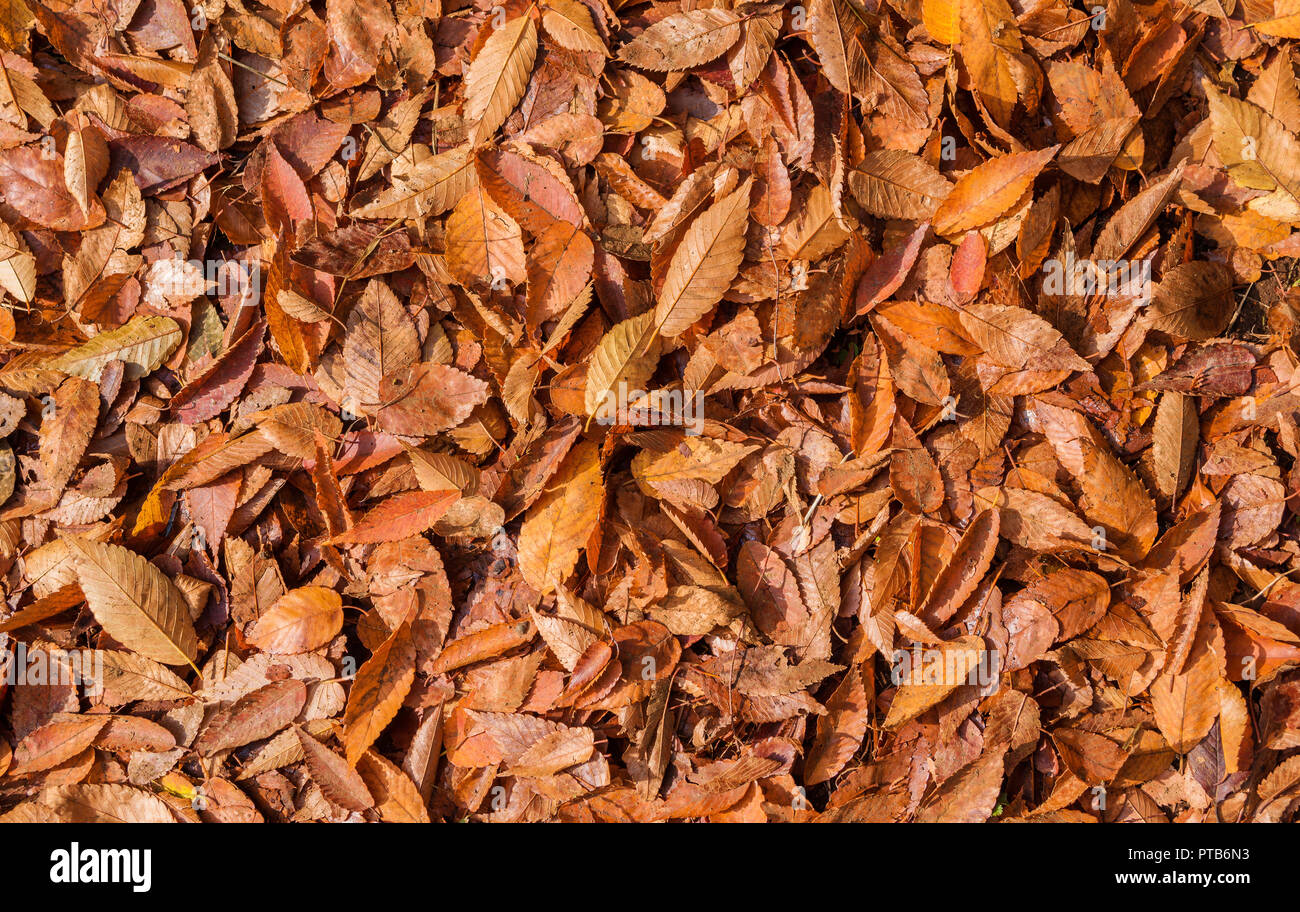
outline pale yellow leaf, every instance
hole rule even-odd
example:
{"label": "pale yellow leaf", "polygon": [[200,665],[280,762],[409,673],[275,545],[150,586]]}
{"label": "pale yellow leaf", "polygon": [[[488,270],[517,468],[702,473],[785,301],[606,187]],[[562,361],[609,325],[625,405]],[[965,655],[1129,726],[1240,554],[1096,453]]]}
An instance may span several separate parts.
{"label": "pale yellow leaf", "polygon": [[193,664],[198,652],[198,645],[188,608],[182,595],[163,572],[140,555],[124,547],[66,535],[64,539],[74,560],[80,586],[92,613],[108,634],[134,651],[167,665]]}

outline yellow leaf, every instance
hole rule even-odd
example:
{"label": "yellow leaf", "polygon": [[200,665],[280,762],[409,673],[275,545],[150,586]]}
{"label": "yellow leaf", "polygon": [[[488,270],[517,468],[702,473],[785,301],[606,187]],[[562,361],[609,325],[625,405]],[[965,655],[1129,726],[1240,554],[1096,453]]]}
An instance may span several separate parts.
{"label": "yellow leaf", "polygon": [[1000,217],[1019,201],[1036,177],[1055,154],[1059,145],[1032,152],[1014,153],[989,160],[963,175],[935,213],[933,222],[936,233],[950,236],[985,225]]}
{"label": "yellow leaf", "polygon": [[7,224],[0,220],[0,286],[20,302],[31,303],[34,299],[36,287],[36,267],[35,258],[20,235]]}
{"label": "yellow leaf", "polygon": [[1006,0],[961,0],[960,17],[961,53],[979,96],[995,121],[1004,128],[1009,127],[1012,113],[1018,99],[1018,91],[1009,60],[1009,54],[1021,51],[1020,36],[1015,17]]}
{"label": "yellow leaf", "polygon": [[751,182],[747,180],[742,186],[712,206],[691,224],[673,254],[655,312],[656,324],[660,333],[668,339],[679,335],[709,312],[721,300],[743,261]]}
{"label": "yellow leaf", "polygon": [[340,630],[343,622],[342,599],[334,590],[320,586],[305,586],[288,592],[257,619],[247,633],[247,641],[262,650],[275,654],[291,654],[311,651],[326,645]]}
{"label": "yellow leaf", "polygon": [[1174,750],[1184,754],[1197,744],[1211,729],[1220,711],[1218,690],[1221,677],[1216,668],[1216,656],[1207,649],[1181,674],[1162,673],[1150,686],[1151,704],[1157,727]]}
{"label": "yellow leaf", "polygon": [[658,338],[655,332],[653,311],[618,323],[599,342],[588,363],[587,380],[584,403],[588,416],[596,416],[613,396],[616,402],[621,387],[625,392],[625,398],[646,383],[654,371],[659,352]]}
{"label": "yellow leaf", "polygon": [[360,668],[352,685],[345,711],[343,740],[348,763],[353,767],[394,718],[414,680],[415,670],[415,652],[409,625],[404,623],[374,653]]}
{"label": "yellow leaf", "polygon": [[1255,30],[1266,35],[1283,38],[1300,38],[1300,0],[1274,0],[1273,8],[1274,16],[1270,19],[1254,24]]}
{"label": "yellow leaf", "polygon": [[160,366],[182,341],[183,335],[181,328],[174,320],[161,315],[136,316],[123,326],[97,335],[88,341],[46,362],[45,367],[98,382],[105,367],[112,361],[119,360],[125,362],[127,379],[137,379],[151,373]]}
{"label": "yellow leaf", "polygon": [[489,199],[481,186],[474,186],[456,206],[446,222],[446,259],[448,269],[457,280],[469,286],[498,284],[503,282],[524,283],[526,276],[523,240],[519,225]]}
{"label": "yellow leaf", "polygon": [[75,564],[80,585],[92,614],[108,634],[137,653],[167,665],[192,664],[197,656],[198,645],[186,601],[165,574],[142,556],[124,547],[65,535],[65,540]]}
{"label": "yellow leaf", "polygon": [[450,209],[467,194],[477,181],[474,159],[469,154],[471,147],[465,145],[421,161],[410,172],[367,202],[352,210],[353,217],[373,219],[415,218],[438,215]]}
{"label": "yellow leaf", "polygon": [[518,549],[519,568],[528,584],[543,594],[550,593],[572,573],[582,549],[595,527],[603,509],[604,487],[601,471],[599,439],[588,439],[577,444],[564,460],[542,496],[529,512],[520,529]]}
{"label": "yellow leaf", "polygon": [[948,45],[955,45],[961,40],[960,19],[962,5],[961,0],[923,0],[922,9],[922,18],[927,30],[935,40]]}
{"label": "yellow leaf", "polygon": [[[537,29],[530,14],[526,14],[507,22],[493,31],[467,70],[464,81],[464,121],[470,125],[470,142],[476,144],[490,137],[506,119],[522,97],[530,77],[538,45]],[[493,27],[490,19],[487,27]]]}
{"label": "yellow leaf", "polygon": [[577,0],[549,0],[542,18],[542,24],[550,36],[565,49],[582,53],[607,54],[606,46],[596,30],[590,10]]}

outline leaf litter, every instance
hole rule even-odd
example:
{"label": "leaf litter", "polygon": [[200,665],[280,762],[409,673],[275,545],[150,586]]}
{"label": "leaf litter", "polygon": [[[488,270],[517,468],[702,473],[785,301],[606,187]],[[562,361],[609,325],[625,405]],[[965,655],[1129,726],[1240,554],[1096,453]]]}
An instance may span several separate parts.
{"label": "leaf litter", "polygon": [[8,821],[1275,821],[1295,819],[1300,789],[1300,540],[1296,527],[1299,443],[1300,100],[1295,5],[961,0],[359,2],[11,0],[0,27],[0,819]]}

